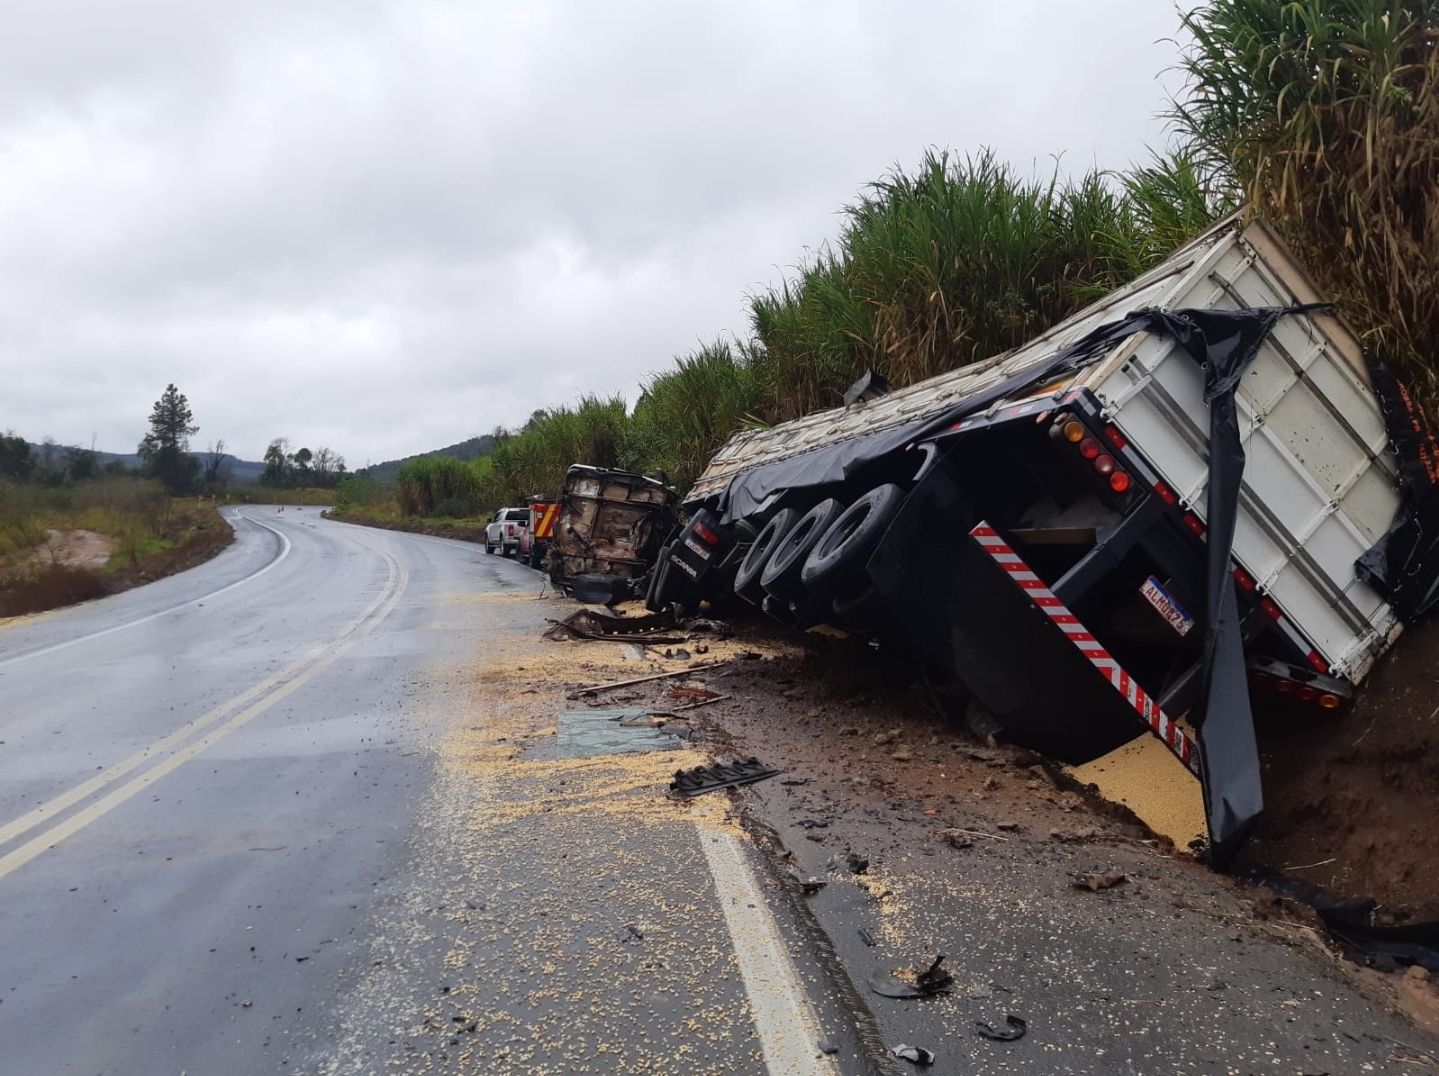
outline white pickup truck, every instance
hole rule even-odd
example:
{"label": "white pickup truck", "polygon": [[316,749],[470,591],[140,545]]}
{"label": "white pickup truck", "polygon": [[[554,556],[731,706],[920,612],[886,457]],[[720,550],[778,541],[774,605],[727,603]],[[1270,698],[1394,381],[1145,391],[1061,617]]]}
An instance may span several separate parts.
{"label": "white pickup truck", "polygon": [[522,531],[529,526],[530,512],[529,508],[502,508],[496,512],[487,525],[486,530],[486,553],[498,552],[506,556],[514,555],[520,547]]}
{"label": "white pickup truck", "polygon": [[689,521],[665,547],[648,596],[652,608],[739,596],[792,623],[836,622],[921,654],[931,670],[960,680],[1013,739],[1072,763],[1099,757],[1147,726],[1203,781],[1214,860],[1233,853],[1263,807],[1250,695],[1282,708],[1339,709],[1403,626],[1378,584],[1360,577],[1355,562],[1382,541],[1401,509],[1397,462],[1359,342],[1267,225],[1231,218],[1174,254],[1166,262],[1016,351],[889,393],[874,385],[848,406],[736,436],[720,449],[685,500]]}

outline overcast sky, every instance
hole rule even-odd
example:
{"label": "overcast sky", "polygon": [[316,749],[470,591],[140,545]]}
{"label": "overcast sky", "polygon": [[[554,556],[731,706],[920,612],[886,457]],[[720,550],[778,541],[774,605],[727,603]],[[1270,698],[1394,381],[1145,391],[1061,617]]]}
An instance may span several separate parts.
{"label": "overcast sky", "polygon": [[970,152],[987,145],[1027,169],[1122,168],[1164,141],[1161,121],[1178,20],[1170,0],[955,0],[949,3],[572,0],[568,3],[395,0],[169,0],[0,0],[0,430],[132,452],[153,403],[171,380],[188,396],[200,429],[196,447],[219,437],[241,458],[258,459],[272,437],[335,448],[353,467],[443,446],[590,392],[637,394],[642,378],[699,341],[746,329],[745,294],[778,278],[838,228],[837,209],[893,164],[912,165],[928,145]]}

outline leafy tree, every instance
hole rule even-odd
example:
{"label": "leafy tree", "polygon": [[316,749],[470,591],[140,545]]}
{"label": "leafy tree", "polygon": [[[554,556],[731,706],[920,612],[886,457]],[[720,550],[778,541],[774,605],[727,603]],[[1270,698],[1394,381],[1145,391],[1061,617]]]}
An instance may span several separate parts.
{"label": "leafy tree", "polygon": [[64,471],[67,478],[73,482],[82,482],[98,477],[100,470],[99,458],[95,450],[76,447],[68,447],[63,450]]}
{"label": "leafy tree", "polygon": [[35,464],[29,441],[11,431],[0,435],[0,476],[21,480],[28,478]]}
{"label": "leafy tree", "polygon": [[174,494],[186,492],[191,486],[200,468],[200,462],[189,455],[189,438],[200,428],[192,424],[193,416],[186,397],[171,383],[154,406],[150,418],[150,429],[138,447],[147,473],[159,479],[168,491]]}
{"label": "leafy tree", "polygon": [[289,441],[285,438],[275,438],[267,448],[263,456],[264,469],[259,479],[260,484],[276,488],[285,488],[290,482],[292,457],[287,451]]}

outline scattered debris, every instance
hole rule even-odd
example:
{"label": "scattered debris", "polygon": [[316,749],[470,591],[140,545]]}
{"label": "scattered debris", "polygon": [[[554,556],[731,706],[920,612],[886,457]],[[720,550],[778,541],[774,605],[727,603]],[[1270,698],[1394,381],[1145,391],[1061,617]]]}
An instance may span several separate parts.
{"label": "scattered debris", "polygon": [[866,858],[851,852],[846,857],[845,864],[850,873],[857,875],[865,873],[869,869],[870,861]]}
{"label": "scattered debris", "polygon": [[567,695],[567,699],[573,701],[585,695],[590,695],[658,680],[683,677],[726,666],[729,661],[722,661],[696,666],[692,666],[688,669],[680,670],[627,680],[604,684],[583,686]]}
{"label": "scattered debris", "polygon": [[821,879],[812,877],[802,881],[801,886],[803,893],[808,896],[816,893],[821,889],[825,887],[828,883]]}
{"label": "scattered debris", "polygon": [[1127,875],[1117,872],[1093,872],[1089,873],[1070,873],[1073,888],[1085,889],[1096,892],[1113,888],[1128,881]]}
{"label": "scattered debris", "polygon": [[910,1061],[918,1065],[927,1066],[934,1064],[936,1054],[931,1051],[921,1047],[900,1044],[892,1048],[893,1055],[901,1059]]}
{"label": "scattered debris", "polygon": [[[726,639],[734,636],[734,630],[730,625],[722,621],[706,618],[695,617],[682,622],[682,626],[690,637],[699,634],[708,634],[717,639]],[[738,656],[748,659],[757,658],[761,655],[751,652],[747,652]]]}
{"label": "scattered debris", "polygon": [[946,957],[941,953],[927,969],[899,969],[887,975],[874,976],[868,981],[871,989],[882,996],[899,999],[918,999],[948,993],[953,984],[953,977],[940,966]]}
{"label": "scattered debris", "polygon": [[712,700],[719,697],[719,693],[703,688],[677,686],[670,689],[669,696],[673,698],[684,698],[706,700]]}
{"label": "scattered debris", "polygon": [[870,931],[865,928],[858,928],[857,933],[862,943],[869,947],[874,947],[876,944],[876,940]]}
{"label": "scattered debris", "polygon": [[951,828],[940,831],[939,837],[953,843],[958,838],[970,837],[987,839],[1002,842],[1008,842],[1010,838],[984,832],[960,828]]}
{"label": "scattered debris", "polygon": [[640,616],[618,616],[583,607],[561,621],[550,620],[551,627],[541,637],[556,641],[590,639],[643,643],[673,643],[685,641],[686,637],[680,630],[672,611]]}
{"label": "scattered debris", "polygon": [[1007,1027],[997,1029],[983,1021],[976,1021],[976,1030],[978,1034],[986,1038],[997,1041],[1013,1041],[1021,1038],[1027,1033],[1027,1022],[1022,1018],[1008,1013],[1005,1018]]}
{"label": "scattered debris", "polygon": [[558,714],[553,749],[564,758],[581,758],[609,754],[675,749],[691,735],[691,730],[678,724],[671,726],[669,722],[674,716],[644,709],[592,709],[584,711],[568,711]]}
{"label": "scattered debris", "polygon": [[669,798],[688,798],[712,791],[751,783],[778,775],[783,771],[769,767],[752,757],[746,761],[697,767],[692,770],[677,770],[669,787]]}
{"label": "scattered debris", "polygon": [[820,1052],[826,1055],[833,1055],[839,1053],[839,1046],[829,1040],[819,1040],[816,1045]]}
{"label": "scattered debris", "polygon": [[686,661],[691,660],[692,656],[690,652],[686,649],[681,647],[672,649],[668,648],[664,651],[664,657],[668,660],[681,660]]}
{"label": "scattered debris", "polygon": [[712,697],[704,699],[674,708],[676,712],[689,710],[714,704],[731,698],[733,696],[727,695],[719,695],[717,694]]}

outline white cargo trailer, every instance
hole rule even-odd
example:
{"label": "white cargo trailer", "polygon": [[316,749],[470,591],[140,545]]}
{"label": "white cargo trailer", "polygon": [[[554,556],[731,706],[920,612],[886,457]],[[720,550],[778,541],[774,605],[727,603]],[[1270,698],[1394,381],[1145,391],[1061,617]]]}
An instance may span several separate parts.
{"label": "white cargo trailer", "polygon": [[[650,604],[715,599],[731,589],[782,619],[840,621],[882,637],[903,637],[961,678],[1013,736],[1077,761],[1107,750],[1139,717],[1205,779],[1212,836],[1232,847],[1258,813],[1257,768],[1244,694],[1242,720],[1233,720],[1235,677],[1282,703],[1337,709],[1402,629],[1396,611],[1354,571],[1357,559],[1382,539],[1401,508],[1396,462],[1358,338],[1336,312],[1314,308],[1321,296],[1267,224],[1234,217],[1180,250],[1164,263],[1016,351],[908,387],[770,428],[739,433],[717,453],[686,499],[692,521],[665,549]],[[1230,507],[1212,519],[1211,485],[1216,475],[1233,488]],[[1224,392],[1215,385],[1224,362],[1233,363],[1238,382]],[[1234,416],[1216,449],[1214,422]],[[1184,732],[1184,715],[1199,729],[1199,746]],[[1236,441],[1244,462],[1227,465]]]}

